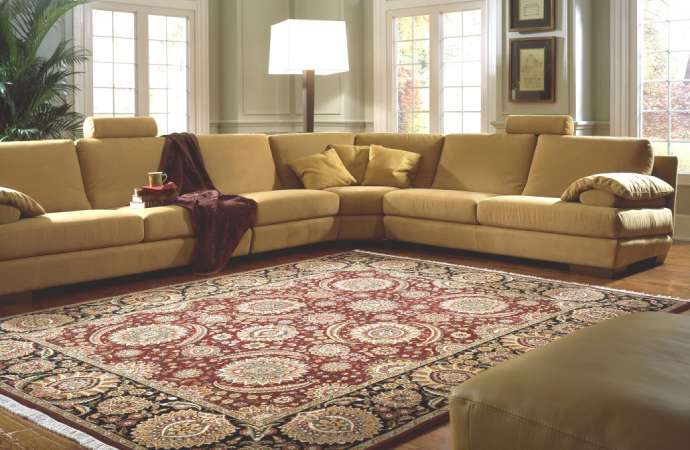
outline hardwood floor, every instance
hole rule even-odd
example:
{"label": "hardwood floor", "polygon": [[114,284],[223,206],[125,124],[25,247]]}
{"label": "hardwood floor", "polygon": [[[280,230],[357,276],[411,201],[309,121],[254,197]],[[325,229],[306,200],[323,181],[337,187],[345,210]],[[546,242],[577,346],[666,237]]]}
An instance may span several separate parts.
{"label": "hardwood floor", "polygon": [[[690,243],[678,243],[674,245],[664,265],[630,274],[620,279],[611,279],[569,272],[565,265],[546,263],[399,243],[380,242],[376,243],[331,243],[240,258],[233,261],[228,269],[222,273],[227,274],[306,259],[353,249],[362,249],[403,256],[448,262],[561,280],[592,284],[653,294],[670,296],[690,299]],[[0,305],[0,316],[16,314],[147,289],[203,278],[191,273],[186,269],[181,269],[133,276],[51,289],[34,293],[33,297],[6,299]],[[446,421],[435,426],[425,428],[387,444],[381,448],[403,450],[446,450],[451,448],[449,426]],[[25,421],[19,421],[0,410],[0,448],[19,449],[32,447],[16,446],[10,441],[3,442],[2,435],[10,432],[19,439],[24,435],[38,435],[46,436],[46,432]],[[76,446],[64,445],[64,440],[57,439],[52,443],[59,449],[80,448]]]}

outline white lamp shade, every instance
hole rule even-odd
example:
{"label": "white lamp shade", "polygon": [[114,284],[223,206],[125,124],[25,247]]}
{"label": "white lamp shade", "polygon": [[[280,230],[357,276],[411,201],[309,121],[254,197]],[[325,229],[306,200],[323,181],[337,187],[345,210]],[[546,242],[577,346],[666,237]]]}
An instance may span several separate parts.
{"label": "white lamp shade", "polygon": [[271,32],[269,66],[269,74],[300,74],[305,70],[314,70],[316,75],[327,75],[349,71],[346,26],[345,21],[311,20],[288,19],[271,26]]}

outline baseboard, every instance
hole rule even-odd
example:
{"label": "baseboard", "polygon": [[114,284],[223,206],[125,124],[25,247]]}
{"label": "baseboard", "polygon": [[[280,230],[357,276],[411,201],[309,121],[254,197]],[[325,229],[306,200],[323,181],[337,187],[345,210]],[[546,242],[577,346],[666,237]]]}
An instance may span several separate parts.
{"label": "baseboard", "polygon": [[680,214],[676,214],[675,220],[674,239],[682,241],[690,241],[690,215]]}

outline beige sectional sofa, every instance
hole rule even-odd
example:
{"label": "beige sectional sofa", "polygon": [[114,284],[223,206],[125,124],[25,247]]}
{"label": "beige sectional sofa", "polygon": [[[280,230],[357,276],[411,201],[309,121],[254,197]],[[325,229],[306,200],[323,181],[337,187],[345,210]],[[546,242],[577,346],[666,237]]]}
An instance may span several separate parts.
{"label": "beige sectional sofa", "polygon": [[[258,201],[257,224],[245,235],[234,254],[239,256],[333,240],[390,239],[460,249],[538,259],[616,271],[638,261],[654,258],[662,262],[672,243],[673,196],[664,209],[620,209],[562,202],[558,198],[568,185],[580,177],[603,172],[633,172],[653,174],[676,187],[677,159],[669,156],[655,156],[646,140],[572,136],[572,120],[564,116],[550,117],[509,117],[506,135],[430,135],[326,133],[274,135],[204,135],[198,137],[206,166],[216,187],[223,192],[241,194]],[[139,210],[126,208],[133,188],[144,184],[147,172],[157,168],[164,140],[150,128],[128,119],[120,126],[88,131],[92,136],[76,141],[50,141],[0,144],[0,185],[32,195],[47,211],[46,215],[0,225],[0,295],[29,291],[46,287],[188,265],[196,241],[187,211],[177,205]],[[319,191],[305,189],[287,164],[296,158],[323,151],[328,144],[376,144],[422,154],[412,188],[404,189],[382,186],[356,186],[332,188]]]}

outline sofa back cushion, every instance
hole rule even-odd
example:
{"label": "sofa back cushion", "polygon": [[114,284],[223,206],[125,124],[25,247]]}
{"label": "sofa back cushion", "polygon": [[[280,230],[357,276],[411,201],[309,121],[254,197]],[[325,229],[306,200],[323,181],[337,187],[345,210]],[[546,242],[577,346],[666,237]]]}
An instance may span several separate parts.
{"label": "sofa back cushion", "polygon": [[90,205],[85,191],[74,142],[67,140],[50,140],[46,141],[0,143],[0,186],[10,188],[25,193],[34,199],[48,212],[56,212],[91,209]]}
{"label": "sofa back cushion", "polygon": [[300,158],[324,151],[329,145],[350,145],[354,143],[354,133],[290,133],[284,134],[273,135],[269,137],[270,146],[273,156],[280,185],[284,189],[294,189],[303,187],[301,182],[294,172],[289,166],[289,163]]}
{"label": "sofa back cushion", "polygon": [[629,172],[645,174],[651,174],[654,160],[651,144],[644,139],[600,137],[588,137],[543,135],[539,138],[523,195],[550,197],[559,197],[571,183],[582,177],[600,173],[617,172]]}
{"label": "sofa back cushion", "polygon": [[571,116],[565,115],[512,115],[507,117],[505,127],[506,134],[530,134],[541,135],[545,134],[552,135],[575,135],[575,129],[574,121]]}
{"label": "sofa back cushion", "polygon": [[201,151],[208,173],[216,188],[224,194],[238,194],[273,190],[277,184],[275,166],[269,145],[268,136],[261,134],[217,134],[198,136]]}
{"label": "sofa back cushion", "polygon": [[443,135],[433,134],[410,134],[388,133],[364,133],[356,135],[355,140],[355,145],[378,145],[392,149],[403,150],[420,154],[421,158],[418,165],[416,174],[411,187],[418,188],[429,188],[433,182],[440,156],[444,140]]}
{"label": "sofa back cushion", "polygon": [[512,195],[522,194],[528,176],[537,139],[532,134],[496,134],[492,135],[470,134],[455,134],[446,136],[433,185],[435,189],[457,190]]}
{"label": "sofa back cushion", "polygon": [[[81,165],[87,194],[94,208],[113,208],[126,206],[129,202],[134,188],[147,184],[147,171],[157,171],[165,138],[139,138],[83,139],[77,142],[77,149]],[[229,194],[271,190],[275,183],[275,170],[266,135],[200,135],[198,138],[205,165],[213,183],[221,192]]]}

